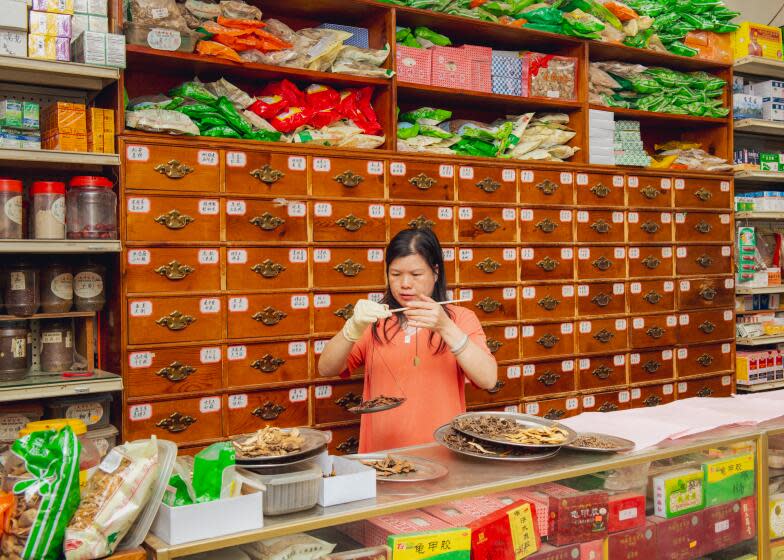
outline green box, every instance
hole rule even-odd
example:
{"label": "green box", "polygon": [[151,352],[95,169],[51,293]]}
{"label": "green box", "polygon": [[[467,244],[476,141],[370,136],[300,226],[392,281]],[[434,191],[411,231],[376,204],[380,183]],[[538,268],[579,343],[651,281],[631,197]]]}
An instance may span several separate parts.
{"label": "green box", "polygon": [[40,105],[35,102],[24,101],[22,104],[22,123],[21,128],[25,130],[36,131],[40,130]]}
{"label": "green box", "polygon": [[784,171],[784,164],[777,162],[766,162],[760,161],[760,169],[763,171],[772,171],[777,172]]}
{"label": "green box", "polygon": [[784,154],[778,153],[760,152],[760,163],[780,163],[784,162]]}
{"label": "green box", "polygon": [[695,512],[704,509],[705,505],[704,482],[704,476],[701,469],[692,468],[675,471],[654,477],[653,482],[654,506],[656,517],[671,518]]}
{"label": "green box", "polygon": [[704,476],[704,488],[706,507],[722,504],[753,495],[755,488],[755,470],[754,453],[745,453],[708,461],[702,465]]}
{"label": "green box", "polygon": [[443,560],[470,560],[471,552],[471,531],[467,528],[454,528],[440,530],[403,534],[393,534],[388,537],[387,545],[392,549],[392,560],[422,560],[426,559]]}
{"label": "green box", "polygon": [[20,128],[22,125],[22,103],[13,99],[5,99],[0,102],[0,126],[8,128]]}

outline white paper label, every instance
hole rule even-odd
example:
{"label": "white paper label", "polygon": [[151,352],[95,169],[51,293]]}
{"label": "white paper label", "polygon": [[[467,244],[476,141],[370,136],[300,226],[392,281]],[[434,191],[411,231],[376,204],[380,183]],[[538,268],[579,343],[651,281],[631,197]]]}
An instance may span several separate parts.
{"label": "white paper label", "polygon": [[129,314],[134,317],[143,317],[152,315],[153,306],[151,301],[132,301],[129,305]]}
{"label": "white paper label", "polygon": [[389,210],[390,218],[395,219],[401,219],[405,218],[406,214],[406,210],[404,206],[392,205]]}
{"label": "white paper label", "polygon": [[450,207],[438,207],[438,220],[451,220],[453,217],[453,209]]}
{"label": "white paper label", "polygon": [[730,183],[727,181],[722,181],[720,184],[720,190],[723,192],[729,192],[730,188]]}
{"label": "white paper label", "polygon": [[198,206],[198,210],[199,214],[204,215],[217,215],[219,211],[219,201],[214,199],[207,199],[203,200],[199,200]]}
{"label": "white paper label", "polygon": [[512,287],[506,287],[508,288],[503,288],[502,295],[503,299],[506,300],[511,300],[516,298],[516,288]]}
{"label": "white paper label", "polygon": [[458,211],[458,216],[460,220],[469,220],[473,218],[473,212],[472,208],[468,207],[461,207]]}
{"label": "white paper label", "polygon": [[534,213],[533,210],[529,209],[521,209],[520,213],[520,217],[521,221],[532,221],[534,217]]}
{"label": "white paper label", "polygon": [[627,179],[627,183],[629,187],[633,188],[637,188],[639,185],[639,181],[638,177],[634,176],[629,176]]}
{"label": "white paper label", "polygon": [[199,304],[200,312],[204,314],[212,314],[220,312],[220,300],[217,298],[201,298]]}
{"label": "white paper label", "polygon": [[[621,366],[625,365],[625,355],[621,354],[619,355],[615,355],[613,358],[613,364],[618,367]],[[624,330],[626,327],[624,323],[624,325]],[[625,320],[623,320],[624,322],[625,324]]]}
{"label": "white paper label", "polygon": [[243,360],[247,358],[247,347],[243,345],[239,345],[235,346],[229,346],[227,349],[227,359],[230,361],[236,361]]}
{"label": "white paper label", "polygon": [[331,296],[328,294],[316,294],[314,297],[314,308],[328,308],[331,304]]}
{"label": "white paper label", "polygon": [[628,221],[629,223],[634,224],[638,223],[639,219],[639,214],[636,212],[629,212],[628,217]]}
{"label": "white paper label", "polygon": [[561,258],[566,259],[572,259],[573,257],[573,249],[571,248],[562,248],[561,251]]}
{"label": "white paper label", "polygon": [[288,356],[301,356],[306,354],[307,350],[307,343],[304,341],[297,341],[288,343]]}
{"label": "white paper label", "polygon": [[676,254],[678,258],[686,258],[687,254],[687,248],[685,247],[678,247],[676,251]]}
{"label": "white paper label", "polygon": [[677,354],[678,359],[684,359],[688,357],[688,349],[686,348],[679,348]]}
{"label": "white paper label", "polygon": [[506,208],[502,209],[502,219],[505,221],[514,221],[515,219],[515,210],[512,208]]}
{"label": "white paper label", "polygon": [[563,172],[561,173],[560,174],[560,183],[565,185],[568,184],[572,184],[573,182],[573,174],[569,172]]}
{"label": "white paper label", "polygon": [[730,223],[730,216],[727,214],[721,214],[719,218],[720,218],[720,223],[724,225],[726,225]]}
{"label": "white paper label", "polygon": [[667,316],[666,321],[666,325],[669,327],[675,327],[677,324],[677,317],[674,315],[670,315],[672,316]]}
{"label": "white paper label", "polygon": [[332,215],[332,207],[331,203],[325,202],[319,202],[314,204],[314,215],[318,217],[328,217]]}
{"label": "white paper label", "polygon": [[230,312],[244,312],[248,311],[249,305],[249,301],[247,297],[230,297],[228,303],[228,308]]}
{"label": "white paper label", "polygon": [[289,398],[290,402],[294,403],[307,401],[308,389],[303,387],[304,388],[294,388],[289,390]]}
{"label": "white paper label", "polygon": [[612,222],[617,224],[619,223],[623,223],[624,219],[624,216],[623,212],[613,212],[612,215]]}
{"label": "white paper label", "polygon": [[684,213],[676,213],[675,216],[675,220],[677,224],[681,224],[685,223],[686,218],[686,214]]}
{"label": "white paper label", "polygon": [[520,251],[522,261],[523,260],[532,260],[534,257],[534,249],[530,248],[522,248]]}
{"label": "white paper label", "polygon": [[462,247],[459,251],[459,259],[461,262],[472,261],[473,259],[473,250],[471,249],[462,249]]}
{"label": "white paper label", "polygon": [[532,337],[534,334],[534,327],[529,325],[527,325],[522,327],[522,336],[525,337]]}
{"label": "white paper label", "polygon": [[129,408],[129,419],[132,421],[138,421],[147,420],[152,418],[152,404],[142,404],[140,405],[131,405]]}
{"label": "white paper label", "polygon": [[454,167],[451,165],[441,164],[439,167],[439,178],[454,178]]}
{"label": "white paper label", "polygon": [[684,280],[680,282],[680,290],[684,292],[690,291],[690,283],[688,280]]}
{"label": "white paper label", "polygon": [[578,297],[586,297],[589,295],[590,291],[590,287],[587,285],[579,285],[577,289],[577,290]]}
{"label": "white paper label", "polygon": [[129,250],[127,254],[127,261],[129,265],[149,265],[151,261],[151,254],[149,250],[143,249],[136,249],[132,250]]}
{"label": "white paper label", "polygon": [[639,364],[640,362],[641,357],[639,353],[634,353],[630,354],[630,364],[635,365]]}
{"label": "white paper label", "polygon": [[591,254],[591,252],[589,248],[579,248],[578,251],[578,259],[583,260],[589,259]]}
{"label": "white paper label", "polygon": [[639,399],[641,396],[641,389],[636,388],[631,390],[631,398],[637,400],[635,399]]}
{"label": "white paper label", "polygon": [[726,344],[722,344],[721,351],[725,354],[730,353],[731,347],[732,346],[728,343],[724,343]]}
{"label": "white paper label", "polygon": [[516,171],[513,169],[503,169],[502,172],[502,180],[505,182],[515,182],[516,175]]}
{"label": "white paper label", "polygon": [[248,257],[247,251],[244,249],[228,249],[227,259],[229,264],[243,264],[247,263]]}
{"label": "white paper label", "polygon": [[634,318],[633,321],[633,325],[634,329],[640,329],[644,327],[645,323],[644,319],[642,318]]}
{"label": "white paper label", "polygon": [[385,209],[383,205],[374,204],[368,206],[368,213],[369,217],[378,219],[379,218],[383,218],[385,214]]}
{"label": "white paper label", "polygon": [[620,391],[618,395],[618,399],[619,403],[626,403],[630,401],[630,395],[629,391]]}
{"label": "white paper label", "polygon": [[214,396],[216,397],[209,397],[201,398],[199,402],[199,409],[200,413],[205,414],[210,413],[219,412],[221,408],[221,402],[220,397]]}
{"label": "white paper label", "polygon": [[316,355],[320,355],[323,351],[329,341],[330,340],[316,340],[314,343],[314,352]]}
{"label": "white paper label", "polygon": [[367,171],[369,175],[378,176],[383,175],[384,170],[384,166],[382,161],[367,161]]}
{"label": "white paper label", "polygon": [[469,166],[461,166],[459,169],[459,178],[466,180],[472,180],[474,177],[474,168]]}
{"label": "white paper label", "polygon": [[675,189],[678,190],[683,190],[685,187],[685,183],[684,179],[675,179]]}
{"label": "white paper label", "polygon": [[150,155],[149,148],[145,146],[135,145],[128,145],[126,149],[126,157],[128,161],[145,162],[149,160]]}
{"label": "white paper label", "polygon": [[331,169],[331,161],[329,158],[320,158],[313,158],[313,170],[317,172],[329,172]]}
{"label": "white paper label", "polygon": [[560,332],[565,335],[574,333],[573,332],[573,324],[571,323],[562,323],[560,327]]}
{"label": "white paper label", "polygon": [[582,321],[579,325],[579,332],[583,334],[590,333],[592,329],[592,325],[591,321]]}
{"label": "white paper label", "polygon": [[247,155],[243,152],[239,152],[229,151],[226,155],[226,162],[228,167],[241,168],[246,166],[247,162]]}
{"label": "white paper label", "polygon": [[616,295],[621,295],[625,293],[625,285],[622,283],[614,283],[613,286],[613,294]]}
{"label": "white paper label", "polygon": [[662,353],[662,359],[666,361],[671,360],[672,360],[673,355],[673,351],[671,350],[663,350]]}
{"label": "white paper label", "polygon": [[663,284],[663,289],[664,291],[669,293],[674,291],[674,282],[672,281],[665,281]]}
{"label": "white paper label", "polygon": [[302,202],[290,202],[286,205],[287,207],[287,212],[288,216],[293,217],[304,217],[307,211],[306,204]]}
{"label": "white paper label", "polygon": [[731,321],[733,316],[733,312],[730,310],[725,310],[723,316],[724,320],[727,321]]}
{"label": "white paper label", "polygon": [[[299,156],[289,156],[287,163],[289,170],[294,171],[305,171],[306,167],[306,161],[305,157]],[[315,159],[314,161],[314,169],[316,168]],[[329,168],[329,160],[327,160],[327,165]]]}
{"label": "white paper label", "polygon": [[690,320],[689,315],[687,314],[681,314],[679,318],[679,324],[684,326],[689,324]]}
{"label": "white paper label", "polygon": [[308,299],[308,295],[295,295],[291,297],[291,309],[298,310],[307,309],[309,305]]}
{"label": "white paper label", "polygon": [[525,406],[525,413],[531,415],[538,415],[540,410],[539,404],[537,403],[527,403]]}
{"label": "white paper label", "polygon": [[591,395],[590,395],[583,397],[583,407],[586,408],[593,408],[595,405],[595,397]]}
{"label": "white paper label", "polygon": [[617,259],[621,259],[625,257],[625,249],[623,248],[615,248],[613,253],[615,258]]}
{"label": "white paper label", "polygon": [[323,248],[315,248],[313,254],[314,262],[319,263],[329,263],[331,259],[331,250]]}
{"label": "white paper label", "polygon": [[518,328],[514,326],[510,327],[505,327],[504,330],[504,337],[508,340],[517,338],[518,334]]}
{"label": "white paper label", "polygon": [[149,213],[151,206],[149,198],[141,197],[132,197],[128,198],[127,205],[127,209],[129,213]]}
{"label": "white paper label", "polygon": [[197,157],[197,164],[205,166],[218,166],[218,152],[209,150],[199,150]]}
{"label": "white paper label", "polygon": [[303,263],[307,262],[307,249],[289,249],[289,262],[294,263]]}
{"label": "white paper label", "polygon": [[230,410],[245,409],[248,405],[248,396],[245,394],[236,394],[234,395],[229,395],[228,400],[228,407]]}
{"label": "white paper label", "polygon": [[406,173],[406,164],[402,162],[391,162],[390,165],[390,174],[393,176],[404,176]]}
{"label": "white paper label", "polygon": [[587,223],[589,220],[590,214],[586,211],[578,211],[577,214],[577,221],[580,223]]}
{"label": "white paper label", "polygon": [[239,200],[228,200],[226,204],[226,211],[227,215],[234,215],[241,216],[246,214],[247,209],[245,201]]}
{"label": "white paper label", "polygon": [[521,370],[520,366],[509,366],[507,369],[507,378],[509,379],[513,379],[520,378],[521,376]]}
{"label": "white paper label", "polygon": [[219,254],[218,250],[214,249],[202,249],[198,251],[198,261],[200,264],[207,265],[217,264],[219,259]]}
{"label": "white paper label", "polygon": [[316,399],[322,399],[331,398],[333,393],[332,385],[318,385],[314,387],[314,395]]}
{"label": "white paper label", "polygon": [[582,186],[586,185],[589,183],[589,179],[587,174],[583,173],[578,173],[576,176],[576,184]]}
{"label": "white paper label", "polygon": [[569,297],[574,297],[574,286],[572,285],[564,285],[561,290],[562,292],[562,297],[571,298]]}
{"label": "white paper label", "polygon": [[624,177],[619,175],[615,175],[614,177],[613,175],[613,186],[616,187],[620,188],[624,186]]}
{"label": "white paper label", "polygon": [[617,319],[615,322],[615,329],[619,331],[626,330],[627,328],[627,324],[626,319]]}
{"label": "white paper label", "polygon": [[146,368],[151,367],[155,353],[151,352],[131,352],[128,357],[129,363],[129,367],[136,369]]}
{"label": "white paper label", "polygon": [[455,252],[453,248],[443,248],[442,251],[443,258],[445,262],[453,262],[455,258]]}
{"label": "white paper label", "polygon": [[667,384],[662,387],[662,391],[664,395],[671,395],[673,392],[673,385],[671,384]]}
{"label": "white paper label", "polygon": [[729,257],[731,254],[731,247],[727,246],[723,246],[721,249],[721,255],[724,257]]}

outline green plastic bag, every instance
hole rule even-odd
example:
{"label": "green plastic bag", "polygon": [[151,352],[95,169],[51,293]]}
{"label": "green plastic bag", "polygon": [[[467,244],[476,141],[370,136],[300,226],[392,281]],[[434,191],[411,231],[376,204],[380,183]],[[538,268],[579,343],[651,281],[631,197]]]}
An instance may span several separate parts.
{"label": "green plastic bag", "polygon": [[699,51],[684,44],[680,41],[676,41],[666,46],[671,53],[682,56],[693,57],[697,55]]}
{"label": "green plastic bag", "polygon": [[414,31],[414,37],[421,38],[427,40],[438,46],[447,46],[452,45],[451,40],[446,36],[433,31],[426,27],[417,27]]}
{"label": "green plastic bag", "polygon": [[169,91],[168,95],[173,98],[176,97],[180,97],[189,98],[206,104],[213,105],[218,99],[201,84],[194,82],[186,82]]}
{"label": "green plastic bag", "polygon": [[235,464],[235,450],[232,442],[219,442],[209,446],[194,456],[193,478],[192,483],[197,503],[207,502],[220,499],[222,495],[228,495],[234,472],[232,468]]}
{"label": "green plastic bag", "polygon": [[433,125],[421,124],[419,134],[423,136],[433,137],[443,139],[450,139],[454,135],[438,127]]}
{"label": "green plastic bag", "polygon": [[452,117],[452,112],[447,110],[431,108],[429,107],[423,107],[412,111],[403,113],[399,116],[399,120],[406,122],[433,125],[437,125]]}
{"label": "green plastic bag", "polygon": [[233,104],[228,98],[222,96],[218,99],[217,108],[220,115],[224,117],[228,124],[242,135],[245,134],[250,134],[253,130],[252,126],[239,114]]}
{"label": "green plastic bag", "polygon": [[282,136],[282,133],[276,131],[262,130],[256,130],[242,136],[245,139],[272,142],[279,142]]}
{"label": "green plastic bag", "polygon": [[397,129],[397,135],[399,139],[408,139],[416,137],[419,133],[420,127],[418,123],[400,122],[399,121]]}
{"label": "green plastic bag", "polygon": [[204,131],[200,135],[208,137],[215,137],[234,138],[239,139],[243,137],[240,134],[230,126],[217,126]]}
{"label": "green plastic bag", "polygon": [[557,9],[549,7],[543,7],[526,11],[522,15],[523,18],[527,20],[528,24],[553,25],[561,25],[564,18],[563,13]]}
{"label": "green plastic bag", "polygon": [[531,23],[525,23],[522,27],[535,30],[540,31],[558,34],[562,34],[562,25],[535,24]]}
{"label": "green plastic bag", "polygon": [[478,139],[464,138],[449,148],[460,155],[486,157],[495,157],[497,153],[497,149],[495,145]]}
{"label": "green plastic bag", "polygon": [[411,29],[409,28],[398,28],[396,32],[396,42],[401,42],[411,35]]}

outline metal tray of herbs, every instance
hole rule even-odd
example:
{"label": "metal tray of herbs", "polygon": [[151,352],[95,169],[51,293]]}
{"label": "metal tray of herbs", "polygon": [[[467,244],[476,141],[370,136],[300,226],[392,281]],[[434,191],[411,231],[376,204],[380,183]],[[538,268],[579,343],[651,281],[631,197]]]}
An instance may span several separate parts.
{"label": "metal tray of herbs", "polygon": [[[556,422],[535,416],[516,413],[498,412],[469,412],[456,416],[451,423],[452,427],[463,434],[482,440],[494,443],[522,448],[545,449],[559,448],[569,444],[577,437],[577,433],[566,426]],[[551,437],[547,438],[532,437],[517,441],[504,435],[505,430],[510,432],[528,430],[539,432],[549,433]],[[556,433],[562,434],[558,438],[554,437]]]}
{"label": "metal tray of herbs", "polygon": [[358,405],[348,409],[349,412],[359,415],[377,413],[393,409],[401,406],[405,403],[407,399],[403,397],[389,397],[381,395],[382,396],[362,402]]}
{"label": "metal tray of herbs", "polygon": [[468,436],[454,429],[449,423],[437,429],[434,433],[434,440],[451,451],[465,456],[483,459],[517,462],[526,462],[537,461],[553,457],[559,452],[560,448],[537,450],[496,444]]}
{"label": "metal tray of herbs", "polygon": [[[317,454],[316,450],[323,450],[329,439],[327,434],[321,431],[309,428],[300,427],[296,429],[303,441],[298,450],[293,451],[283,454],[266,455],[262,454],[256,455],[244,455],[237,449],[235,455],[237,465],[246,466],[264,464],[289,464],[293,461]],[[245,441],[255,436],[262,430],[258,432],[231,437],[231,441]],[[285,428],[279,431],[289,433],[296,428]],[[272,429],[268,427],[263,430]]]}
{"label": "metal tray of herbs", "polygon": [[390,457],[394,459],[408,464],[413,470],[407,472],[385,476],[377,470],[376,475],[376,480],[380,482],[422,482],[434,480],[441,478],[449,473],[447,467],[433,461],[414,456],[391,453],[370,453],[366,454],[358,454],[345,456],[345,458],[358,461],[367,466],[374,468],[366,463],[370,462],[383,461]]}
{"label": "metal tray of herbs", "polygon": [[310,461],[327,450],[327,445],[325,444],[311,450],[296,456],[278,456],[279,461],[271,462],[263,462],[265,461],[253,462],[246,460],[237,464],[248,470],[256,470],[260,471],[266,469],[281,468],[299,464]]}
{"label": "metal tray of herbs", "polygon": [[615,453],[631,451],[635,448],[636,444],[630,440],[607,434],[588,432],[580,432],[575,440],[565,446],[571,449],[585,451],[607,453]]}

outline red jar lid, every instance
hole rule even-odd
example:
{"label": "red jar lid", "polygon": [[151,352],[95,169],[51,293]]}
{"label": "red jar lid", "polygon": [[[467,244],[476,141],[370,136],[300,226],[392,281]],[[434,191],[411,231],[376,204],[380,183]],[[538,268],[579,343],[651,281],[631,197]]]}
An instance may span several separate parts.
{"label": "red jar lid", "polygon": [[75,176],[70,180],[69,185],[71,187],[81,187],[90,186],[97,187],[112,188],[113,186],[112,182],[107,178],[99,176]]}
{"label": "red jar lid", "polygon": [[63,182],[43,181],[38,181],[33,183],[31,191],[32,195],[41,194],[65,194],[65,185]]}
{"label": "red jar lid", "polygon": [[23,192],[23,185],[22,181],[13,179],[0,179],[0,192]]}

